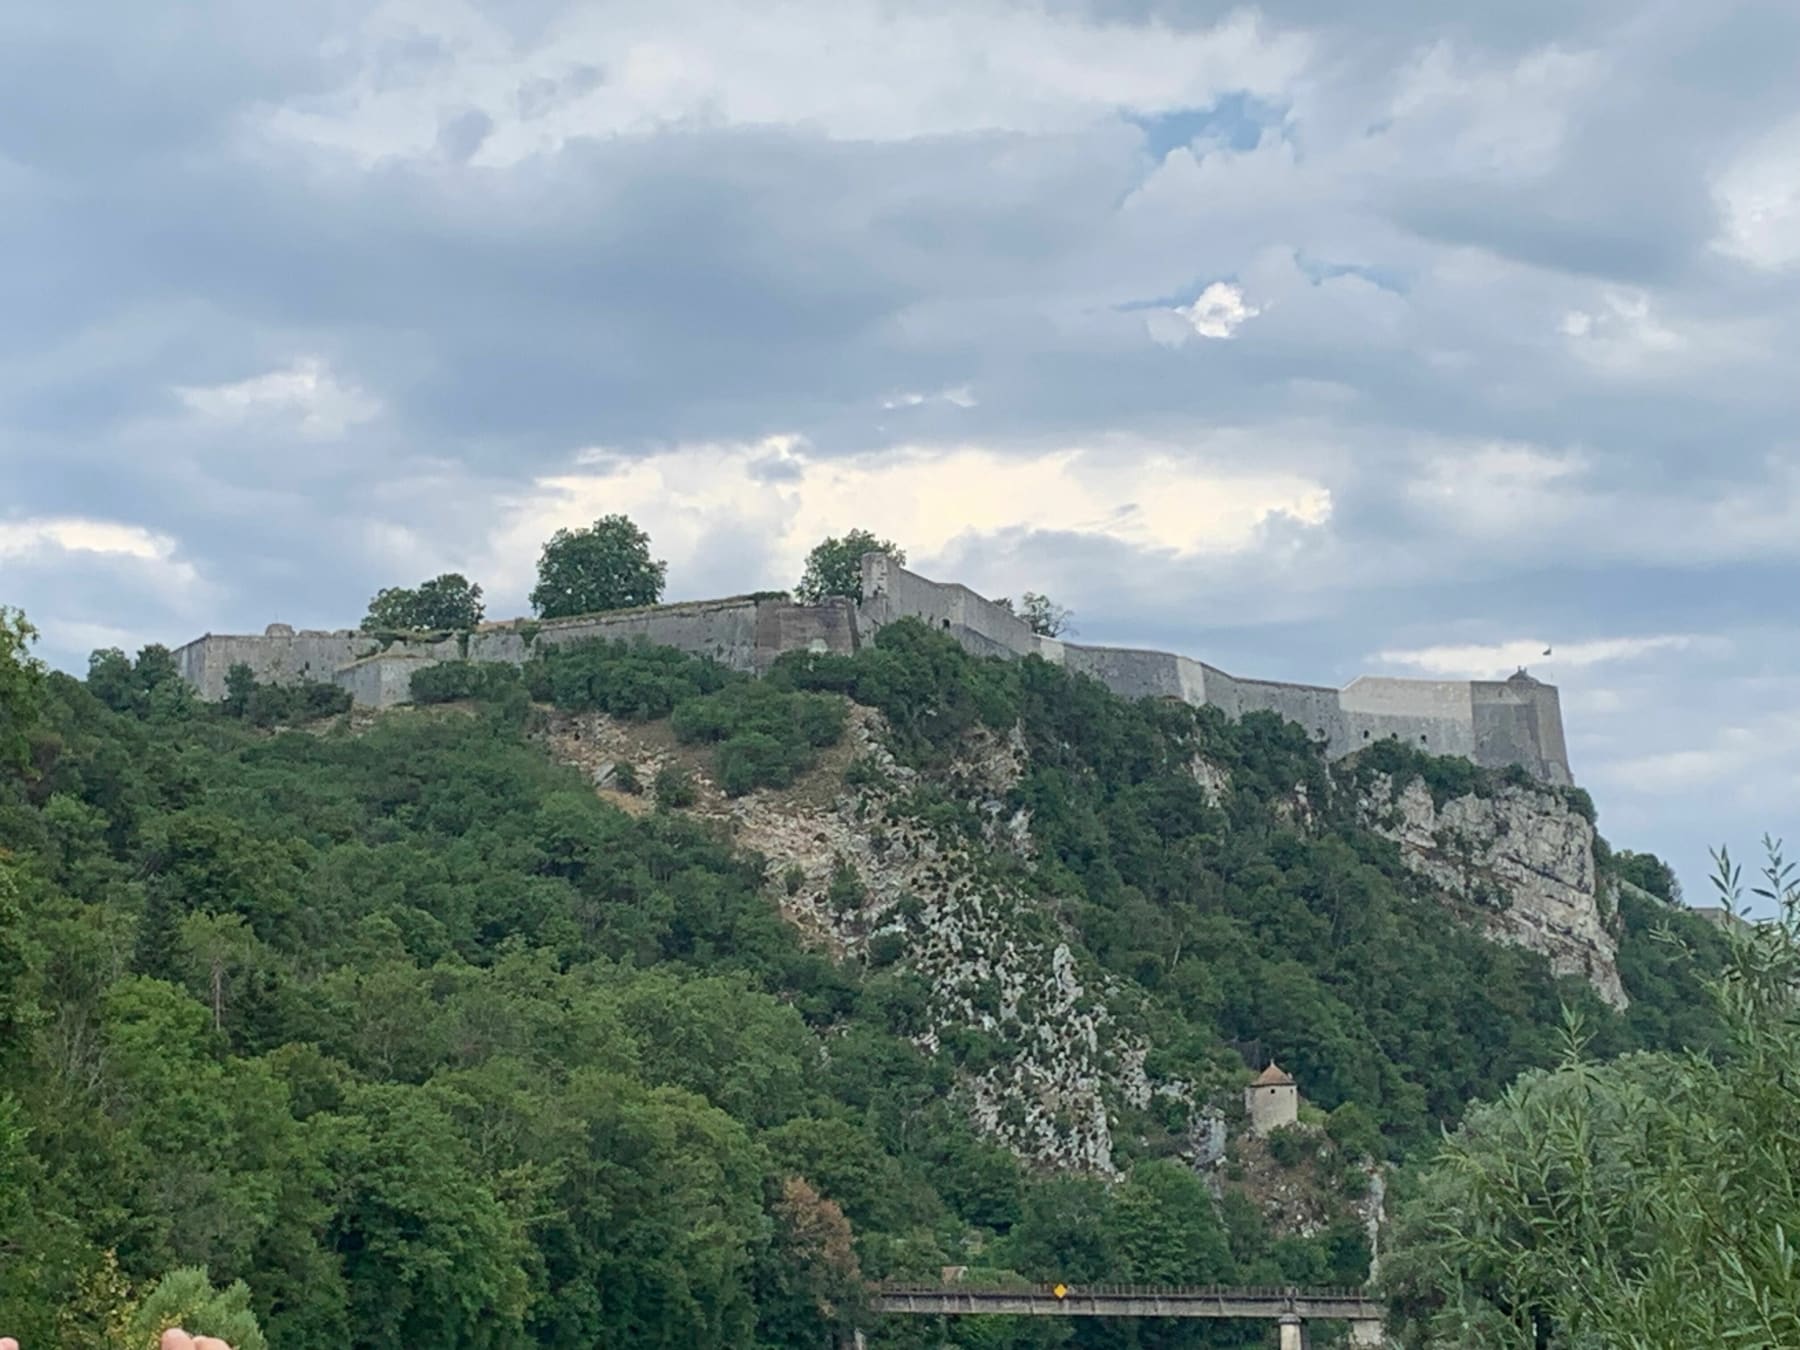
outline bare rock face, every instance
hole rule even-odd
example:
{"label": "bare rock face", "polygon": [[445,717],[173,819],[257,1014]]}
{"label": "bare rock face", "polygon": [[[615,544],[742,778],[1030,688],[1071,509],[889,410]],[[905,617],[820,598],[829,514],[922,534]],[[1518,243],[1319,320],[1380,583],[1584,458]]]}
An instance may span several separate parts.
{"label": "bare rock face", "polygon": [[1544,954],[1555,972],[1587,978],[1604,1001],[1620,1009],[1628,1003],[1616,966],[1617,946],[1596,884],[1593,826],[1559,797],[1536,786],[1501,786],[1491,796],[1467,795],[1436,804],[1429,786],[1415,778],[1399,789],[1383,774],[1373,780],[1360,803],[1373,829],[1398,843],[1405,863],[1447,896],[1472,910],[1491,937]]}

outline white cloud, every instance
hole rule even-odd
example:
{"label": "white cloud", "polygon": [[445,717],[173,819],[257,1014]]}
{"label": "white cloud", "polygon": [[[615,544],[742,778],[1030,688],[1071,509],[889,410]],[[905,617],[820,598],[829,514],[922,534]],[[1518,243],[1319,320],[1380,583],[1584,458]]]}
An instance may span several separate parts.
{"label": "white cloud", "polygon": [[[525,44],[469,4],[447,0],[389,0],[346,45],[361,69],[350,83],[323,100],[265,111],[262,130],[281,138],[342,150],[362,161],[437,155],[444,119],[478,111],[493,124],[473,162],[500,166],[554,151],[571,138],[638,134],[671,124],[804,126],[838,139],[892,140],[984,130],[1057,131],[1114,117],[1120,109],[1153,111],[1206,106],[1233,89],[1278,95],[1306,68],[1310,44],[1301,36],[1276,31],[1247,9],[1201,31],[1103,22],[1071,11],[987,0],[929,9],[860,0],[815,5],[779,1],[750,9],[689,0],[625,0],[602,7],[574,7]],[[384,50],[435,43],[443,58],[396,71]]]}
{"label": "white cloud", "polygon": [[1658,358],[1682,351],[1688,345],[1685,339],[1656,316],[1649,297],[1642,292],[1608,291],[1601,296],[1599,304],[1592,310],[1571,309],[1563,316],[1559,329],[1576,355],[1598,368],[1615,373],[1632,373],[1643,369]]}
{"label": "white cloud", "polygon": [[0,557],[20,558],[43,554],[47,550],[123,555],[146,560],[166,560],[173,555],[176,545],[172,538],[135,525],[75,517],[0,520]]}
{"label": "white cloud", "polygon": [[1408,667],[1438,677],[1476,679],[1503,678],[1521,667],[1530,667],[1552,680],[1557,669],[1577,669],[1640,659],[1656,653],[1685,650],[1697,646],[1717,647],[1718,640],[1677,634],[1594,639],[1558,644],[1536,638],[1519,638],[1491,644],[1448,644],[1416,649],[1380,651],[1372,659],[1384,665]]}
{"label": "white cloud", "polygon": [[1450,526],[1463,534],[1498,539],[1525,539],[1565,522],[1578,500],[1578,481],[1585,467],[1579,455],[1559,455],[1525,444],[1498,442],[1466,447],[1433,446],[1422,453],[1416,478],[1404,488],[1406,498],[1421,515],[1440,527]]}
{"label": "white cloud", "polygon": [[1800,115],[1769,131],[1730,162],[1713,184],[1713,193],[1723,224],[1714,246],[1726,254],[1767,269],[1786,268],[1800,262]]}
{"label": "white cloud", "polygon": [[[205,598],[205,588],[195,565],[178,556],[179,544],[171,536],[128,523],[77,517],[41,517],[0,521],[0,558],[16,563],[20,570],[52,575],[68,570],[79,557],[98,559],[111,568],[109,575],[142,582],[165,603],[185,612]],[[45,635],[74,621],[68,615],[41,615]]]}
{"label": "white cloud", "polygon": [[340,437],[350,426],[371,420],[381,412],[381,404],[353,385],[339,380],[321,359],[307,356],[291,366],[236,382],[204,387],[178,386],[174,391],[183,404],[198,417],[221,422],[244,422],[263,417],[292,421],[304,435],[326,439]]}
{"label": "white cloud", "polygon": [[1242,289],[1234,284],[1220,281],[1209,284],[1190,305],[1150,312],[1145,319],[1152,339],[1167,345],[1181,345],[1195,335],[1208,339],[1225,340],[1234,337],[1238,328],[1249,319],[1257,316],[1262,311],[1246,302]]}
{"label": "white cloud", "polygon": [[1553,166],[1564,145],[1568,126],[1582,98],[1590,94],[1603,73],[1604,60],[1598,53],[1569,51],[1552,45],[1529,53],[1513,64],[1483,64],[1445,41],[1429,46],[1402,76],[1387,111],[1397,134],[1383,148],[1390,153],[1415,153],[1427,143],[1433,151],[1427,163],[1432,173],[1452,172],[1483,177],[1523,177],[1541,174]]}
{"label": "white cloud", "polygon": [[[539,543],[558,526],[585,524],[608,512],[625,511],[651,532],[660,552],[682,561],[684,595],[791,585],[809,548],[826,535],[857,526],[905,543],[914,562],[924,564],[962,538],[1023,530],[1059,531],[1102,537],[1179,556],[1224,555],[1253,546],[1263,525],[1278,517],[1316,528],[1330,517],[1331,493],[1319,480],[1284,471],[1238,472],[1205,466],[1164,444],[1119,441],[1022,457],[975,447],[913,447],[848,458],[814,458],[798,438],[780,437],[759,442],[685,446],[641,458],[591,451],[577,471],[541,479],[532,492],[511,503],[480,570],[496,580],[495,593],[523,594]],[[745,575],[744,543],[761,554],[761,573]]]}
{"label": "white cloud", "polygon": [[966,409],[978,406],[978,401],[969,385],[965,384],[931,393],[909,392],[890,396],[882,400],[881,407],[885,410],[916,407],[929,403],[940,402],[959,408]]}

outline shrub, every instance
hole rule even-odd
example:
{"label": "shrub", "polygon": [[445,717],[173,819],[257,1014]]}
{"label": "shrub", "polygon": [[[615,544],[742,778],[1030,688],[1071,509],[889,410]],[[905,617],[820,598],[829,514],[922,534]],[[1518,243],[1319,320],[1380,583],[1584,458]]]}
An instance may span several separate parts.
{"label": "shrub", "polygon": [[1285,1168],[1293,1168],[1305,1159],[1316,1154],[1317,1148],[1316,1138],[1308,1131],[1296,1126],[1289,1125],[1276,1128],[1265,1137],[1271,1155],[1279,1165]]}
{"label": "shrub", "polygon": [[619,791],[633,795],[639,795],[644,788],[634,765],[629,762],[621,761],[614,766],[612,777],[612,785]]}
{"label": "shrub", "polygon": [[533,698],[552,702],[560,708],[581,711],[601,711],[616,717],[645,721],[666,717],[679,704],[745,679],[713,662],[647,643],[595,639],[551,647],[530,661],[523,677]]}
{"label": "shrub", "polygon": [[410,691],[414,703],[425,705],[468,699],[497,700],[521,685],[521,674],[515,667],[502,663],[478,663],[466,661],[447,661],[414,672],[410,681]]}
{"label": "shrub", "polygon": [[653,781],[654,790],[658,807],[681,808],[691,807],[697,800],[697,790],[690,772],[678,765],[670,764],[659,769]]}

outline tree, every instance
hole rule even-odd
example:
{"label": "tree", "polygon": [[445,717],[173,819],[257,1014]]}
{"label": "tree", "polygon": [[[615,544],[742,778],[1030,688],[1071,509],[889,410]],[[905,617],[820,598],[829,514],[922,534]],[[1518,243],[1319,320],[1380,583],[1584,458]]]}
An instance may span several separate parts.
{"label": "tree", "polygon": [[612,514],[598,519],[592,527],[577,530],[559,529],[544,546],[538,566],[538,581],[529,598],[535,612],[545,618],[558,618],[659,603],[666,579],[667,563],[651,557],[649,536],[623,514]]}
{"label": "tree", "polygon": [[22,768],[28,763],[29,729],[37,719],[42,693],[42,666],[29,652],[30,643],[38,636],[35,629],[20,611],[0,606],[0,765],[10,763]]}
{"label": "tree", "polygon": [[422,583],[416,588],[384,588],[372,599],[362,626],[365,630],[401,630],[424,631],[451,629],[464,630],[474,628],[483,619],[482,588],[456,573],[446,573]]}
{"label": "tree", "polygon": [[1008,599],[1000,603],[1011,609],[1038,635],[1053,638],[1073,631],[1073,613],[1042,594],[1026,591],[1016,606]]}
{"label": "tree", "polygon": [[[1587,1059],[1579,1019],[1570,1018],[1562,1067],[1526,1075],[1493,1104],[1473,1110],[1422,1177],[1418,1193],[1403,1207],[1383,1270],[1412,1344],[1735,1347],[1800,1345],[1800,1272],[1790,1236],[1800,1230],[1800,1133],[1800,890],[1795,869],[1772,844],[1761,895],[1779,905],[1779,918],[1745,932],[1728,931],[1730,966],[1712,986],[1729,1038],[1723,1056],[1640,1054],[1602,1065]],[[1733,913],[1741,894],[1736,870],[1722,851],[1716,883]]]}
{"label": "tree", "polygon": [[827,537],[808,554],[803,575],[796,589],[797,596],[807,603],[817,603],[829,596],[843,596],[859,602],[863,599],[861,559],[868,552],[884,552],[897,563],[905,564],[906,552],[891,541],[880,539],[867,530],[853,529],[842,537]]}

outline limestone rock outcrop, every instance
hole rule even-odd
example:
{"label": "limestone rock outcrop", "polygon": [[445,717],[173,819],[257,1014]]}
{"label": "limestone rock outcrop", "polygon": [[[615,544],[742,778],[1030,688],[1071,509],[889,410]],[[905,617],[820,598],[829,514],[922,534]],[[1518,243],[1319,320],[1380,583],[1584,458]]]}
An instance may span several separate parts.
{"label": "limestone rock outcrop", "polygon": [[1477,918],[1490,936],[1543,954],[1557,973],[1584,977],[1607,1003],[1622,1009],[1628,1002],[1617,968],[1617,943],[1596,877],[1593,825],[1558,794],[1534,785],[1501,785],[1489,795],[1468,794],[1438,802],[1426,782],[1416,778],[1399,786],[1388,775],[1376,775],[1365,788],[1360,804],[1372,828],[1398,843],[1405,864]]}

